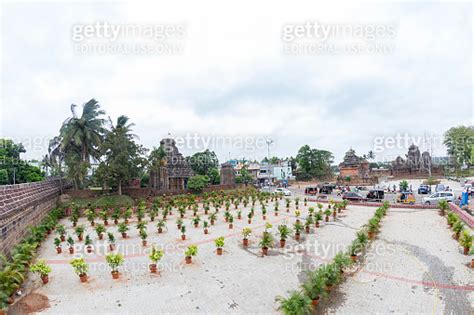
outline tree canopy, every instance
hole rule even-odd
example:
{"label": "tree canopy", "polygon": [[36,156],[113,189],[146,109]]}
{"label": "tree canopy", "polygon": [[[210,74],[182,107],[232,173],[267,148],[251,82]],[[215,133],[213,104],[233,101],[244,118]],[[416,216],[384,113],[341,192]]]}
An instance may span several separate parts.
{"label": "tree canopy", "polygon": [[0,184],[4,185],[7,184],[33,182],[40,181],[44,178],[44,174],[39,167],[31,165],[26,161],[21,159],[20,154],[27,152],[21,143],[15,144],[11,139],[0,139]]}
{"label": "tree canopy", "polygon": [[303,145],[299,150],[296,159],[299,165],[298,174],[299,179],[306,180],[313,178],[318,178],[323,179],[332,176],[331,163],[332,165],[334,157],[332,153],[328,151],[324,150],[314,149],[310,148],[309,145]]}
{"label": "tree canopy", "polygon": [[451,127],[444,135],[444,144],[446,145],[448,153],[457,168],[463,165],[474,165],[474,126],[465,127],[467,126]]}

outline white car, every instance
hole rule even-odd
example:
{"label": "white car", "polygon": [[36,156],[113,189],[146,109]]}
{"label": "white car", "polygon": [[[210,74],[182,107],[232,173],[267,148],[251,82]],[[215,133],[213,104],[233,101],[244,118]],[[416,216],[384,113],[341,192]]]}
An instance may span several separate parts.
{"label": "white car", "polygon": [[285,188],[276,188],[275,193],[281,193],[285,196],[291,196],[292,192],[291,194],[291,191]]}
{"label": "white car", "polygon": [[449,202],[453,202],[455,198],[454,194],[452,192],[446,191],[448,192],[437,192],[427,197],[423,198],[423,203],[428,205],[431,204],[436,204],[440,201],[442,200],[446,200]]}

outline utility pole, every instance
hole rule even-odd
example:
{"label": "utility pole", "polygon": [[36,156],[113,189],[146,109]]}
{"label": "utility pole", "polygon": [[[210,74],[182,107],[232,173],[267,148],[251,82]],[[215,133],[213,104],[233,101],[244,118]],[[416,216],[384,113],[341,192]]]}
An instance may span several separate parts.
{"label": "utility pole", "polygon": [[266,140],[267,148],[267,152],[268,156],[267,154],[268,162],[268,171],[267,169],[268,175],[268,184],[270,187],[270,146],[274,141],[270,139],[268,139]]}

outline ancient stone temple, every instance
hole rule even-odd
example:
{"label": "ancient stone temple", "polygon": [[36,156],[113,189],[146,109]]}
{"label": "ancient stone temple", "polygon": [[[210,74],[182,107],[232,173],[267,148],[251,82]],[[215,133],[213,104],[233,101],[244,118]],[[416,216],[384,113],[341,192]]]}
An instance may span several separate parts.
{"label": "ancient stone temple", "polygon": [[425,175],[430,173],[442,173],[442,168],[432,165],[432,159],[428,151],[421,153],[417,145],[412,144],[408,149],[405,159],[399,156],[392,162],[391,175],[397,176],[404,175]]}
{"label": "ancient stone temple", "polygon": [[178,150],[174,139],[166,138],[160,141],[160,146],[166,154],[163,160],[163,166],[158,169],[159,170],[150,171],[150,176],[149,187],[161,190],[183,190],[186,188],[188,179],[194,174],[189,164],[183,156]]}
{"label": "ancient stone temple", "polygon": [[[340,174],[338,178],[338,182],[343,182],[352,184],[365,183],[369,182],[370,177],[369,162],[363,158],[356,155],[354,150],[351,148],[345,155],[343,161],[339,164]],[[350,182],[346,180],[350,178]]]}
{"label": "ancient stone temple", "polygon": [[227,162],[221,165],[220,177],[220,181],[221,185],[235,185],[235,174],[234,169],[231,164],[232,163]]}

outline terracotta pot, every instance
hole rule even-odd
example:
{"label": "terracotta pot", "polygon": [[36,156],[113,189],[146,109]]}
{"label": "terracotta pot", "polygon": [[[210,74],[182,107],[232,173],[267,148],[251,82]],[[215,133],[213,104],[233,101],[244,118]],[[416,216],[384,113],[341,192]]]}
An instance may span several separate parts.
{"label": "terracotta pot", "polygon": [[87,274],[81,274],[83,275],[79,275],[80,281],[82,283],[88,282],[87,281]]}
{"label": "terracotta pot", "polygon": [[78,236],[78,240],[80,241],[83,241],[83,235],[82,234]]}
{"label": "terracotta pot", "polygon": [[454,239],[457,240],[458,240],[460,235],[458,234],[460,233],[454,233],[453,236]]}
{"label": "terracotta pot", "polygon": [[117,225],[118,224],[118,220],[116,219],[114,219],[114,224]]}
{"label": "terracotta pot", "polygon": [[335,219],[337,215],[336,211],[335,213],[334,211],[332,215],[334,219]]}
{"label": "terracotta pot", "polygon": [[208,214],[208,210],[205,210],[204,214],[205,213],[206,216]]}
{"label": "terracotta pot", "polygon": [[125,238],[127,238],[127,233],[122,233],[122,237]]}
{"label": "terracotta pot", "polygon": [[468,255],[470,248],[466,247],[464,247],[464,252],[463,250],[464,255]]}
{"label": "terracotta pot", "polygon": [[178,224],[177,227],[179,231],[181,228],[181,224]]}
{"label": "terracotta pot", "polygon": [[341,213],[341,210],[343,209],[338,209],[338,211],[336,212]]}
{"label": "terracotta pot", "polygon": [[150,264],[149,267],[151,273],[157,273],[157,265],[155,264]]}
{"label": "terracotta pot", "polygon": [[129,223],[129,220],[127,219],[126,218],[124,222],[127,224]]}
{"label": "terracotta pot", "polygon": [[2,309],[0,309],[0,315],[6,315],[6,311]]}
{"label": "terracotta pot", "polygon": [[77,225],[77,223],[73,223],[73,225],[71,226],[76,227]]}
{"label": "terracotta pot", "polygon": [[268,255],[268,248],[266,247],[262,247],[262,254],[264,255]]}
{"label": "terracotta pot", "polygon": [[186,240],[186,235],[181,235],[181,239],[184,240]]}
{"label": "terracotta pot", "polygon": [[104,225],[107,226],[108,226],[108,220],[104,220]]}
{"label": "terracotta pot", "polygon": [[474,268],[474,258],[472,258],[471,261],[471,268]]}
{"label": "terracotta pot", "polygon": [[87,253],[92,253],[92,246],[90,245],[88,245],[86,249],[87,249]]}
{"label": "terracotta pot", "polygon": [[313,307],[316,307],[317,306],[319,302],[319,298],[315,298],[317,299],[313,299],[312,302]]}
{"label": "terracotta pot", "polygon": [[109,244],[109,247],[110,251],[113,251],[115,248],[116,247],[112,244]]}
{"label": "terracotta pot", "polygon": [[74,253],[74,248],[73,247],[69,247],[69,253],[72,254]]}
{"label": "terracotta pot", "polygon": [[103,233],[100,233],[98,236],[99,240],[103,240]]}
{"label": "terracotta pot", "polygon": [[192,256],[186,256],[185,259],[186,264],[191,264],[192,262]]}
{"label": "terracotta pot", "polygon": [[315,224],[315,227],[318,228],[320,227],[320,224],[318,220]]}
{"label": "terracotta pot", "polygon": [[66,240],[65,235],[61,235],[60,238],[62,243],[63,242]]}
{"label": "terracotta pot", "polygon": [[184,214],[181,214],[180,217],[183,218],[184,218]]}
{"label": "terracotta pot", "polygon": [[275,212],[275,216],[278,216],[278,212]]}
{"label": "terracotta pot", "polygon": [[119,279],[119,278],[120,275],[118,271],[112,271],[111,274],[112,274],[112,278],[115,279]]}
{"label": "terracotta pot", "polygon": [[373,232],[368,232],[368,238],[370,239],[374,239],[375,233]]}
{"label": "terracotta pot", "polygon": [[266,220],[266,215],[264,215],[262,216],[263,220]]}
{"label": "terracotta pot", "polygon": [[212,220],[210,221],[211,225],[214,225],[214,220]]}
{"label": "terracotta pot", "polygon": [[62,252],[62,247],[58,246],[59,247],[56,247],[57,254],[61,254]]}
{"label": "terracotta pot", "polygon": [[249,240],[247,239],[243,239],[243,246],[247,247],[248,246]]}
{"label": "terracotta pot", "polygon": [[333,285],[326,285],[326,292],[331,292],[331,291],[333,287]]}
{"label": "terracotta pot", "polygon": [[158,233],[161,234],[162,232],[162,228],[160,228],[162,227],[158,228]]}
{"label": "terracotta pot", "polygon": [[241,215],[238,215],[238,219],[240,220],[242,218]]}
{"label": "terracotta pot", "polygon": [[222,255],[223,251],[223,249],[221,248],[217,248],[216,253],[217,251],[217,255]]}
{"label": "terracotta pot", "polygon": [[194,224],[194,226],[196,229],[199,225],[200,224]]}
{"label": "terracotta pot", "polygon": [[14,303],[14,296],[12,295],[10,296],[9,296],[7,300],[7,304],[11,305],[12,304]]}
{"label": "terracotta pot", "polygon": [[327,215],[325,218],[326,223],[327,222],[329,221],[329,217]]}
{"label": "terracotta pot", "polygon": [[295,233],[295,240],[299,241],[300,239],[300,233]]}
{"label": "terracotta pot", "polygon": [[356,262],[357,258],[357,255],[351,255],[350,257],[353,262]]}
{"label": "terracotta pot", "polygon": [[233,229],[233,224],[231,222],[229,225],[229,229]]}
{"label": "terracotta pot", "polygon": [[308,226],[305,227],[305,232],[308,233],[310,233],[310,227]]}
{"label": "terracotta pot", "polygon": [[208,234],[208,229],[206,229],[208,228],[204,229],[204,234]]}
{"label": "terracotta pot", "polygon": [[286,212],[289,213],[291,211],[287,208]]}
{"label": "terracotta pot", "polygon": [[147,245],[147,240],[142,240],[142,246],[146,247]]}
{"label": "terracotta pot", "polygon": [[283,248],[285,247],[286,241],[286,240],[281,239],[280,242],[280,247]]}
{"label": "terracotta pot", "polygon": [[93,220],[91,223],[92,228],[93,227],[95,226],[95,222]]}
{"label": "terracotta pot", "polygon": [[248,219],[248,224],[251,224],[251,219]]}
{"label": "terracotta pot", "polygon": [[47,275],[43,275],[45,276],[41,276],[41,279],[43,284],[47,284],[49,281],[49,276]]}

